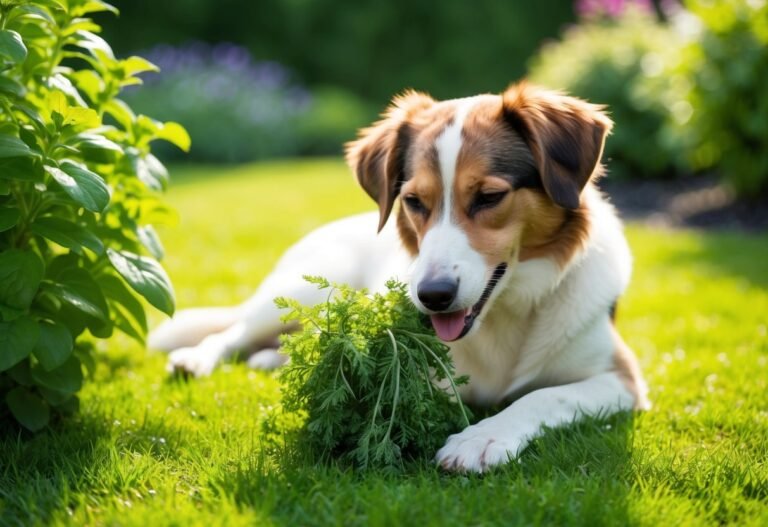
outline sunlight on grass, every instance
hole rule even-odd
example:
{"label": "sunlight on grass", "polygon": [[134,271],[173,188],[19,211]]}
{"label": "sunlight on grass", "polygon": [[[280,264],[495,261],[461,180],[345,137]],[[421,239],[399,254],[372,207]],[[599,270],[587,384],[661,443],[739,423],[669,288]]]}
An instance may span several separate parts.
{"label": "sunlight on grass", "polygon": [[[36,436],[0,434],[0,525],[68,524],[173,525],[393,525],[538,524],[665,525],[768,524],[768,396],[768,236],[661,231],[633,225],[627,230],[636,257],[634,282],[619,307],[619,323],[626,340],[637,350],[650,385],[654,409],[636,417],[624,415],[554,431],[534,442],[520,461],[483,477],[443,474],[426,463],[407,476],[361,475],[323,467],[275,467],[260,451],[260,421],[279,398],[274,376],[229,363],[209,378],[185,382],[166,378],[163,355],[144,352],[125,340],[111,341],[91,382],[83,389],[80,415]],[[176,287],[179,307],[236,303],[248,297],[285,248],[304,233],[330,219],[374,207],[339,160],[273,163],[231,168],[211,167],[177,168],[169,200],[179,211],[179,225],[161,230],[168,254],[165,263]]]}

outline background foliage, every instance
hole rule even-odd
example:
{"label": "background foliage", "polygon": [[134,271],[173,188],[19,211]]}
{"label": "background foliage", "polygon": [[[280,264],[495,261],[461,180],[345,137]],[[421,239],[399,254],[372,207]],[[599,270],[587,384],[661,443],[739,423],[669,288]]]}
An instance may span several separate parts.
{"label": "background foliage", "polygon": [[[553,0],[534,5],[482,0],[469,6],[461,0],[448,0],[437,5],[430,1],[359,2],[351,0],[265,0],[257,2],[238,0],[205,1],[191,0],[133,0],[116,3],[121,10],[121,18],[103,17],[106,35],[118,48],[139,51],[161,67],[160,75],[146,75],[147,87],[127,97],[140,111],[182,123],[189,131],[195,145],[189,158],[220,163],[296,155],[340,155],[343,143],[354,138],[357,129],[373,121],[394,94],[412,86],[442,97],[462,96],[470,93],[502,90],[510,80],[524,76],[526,59],[542,38],[554,37],[562,24],[574,18],[570,4]],[[142,31],[124,31],[126,27],[140,27]]]}
{"label": "background foliage", "polygon": [[[263,0],[256,2],[237,0],[165,0],[161,2],[146,0],[124,0],[116,4],[121,10],[121,19],[105,18],[105,34],[118,49],[135,50],[162,42],[179,45],[192,38],[212,42],[235,42],[248,48],[256,59],[278,61],[297,74],[298,81],[310,87],[329,85],[339,87],[381,107],[396,93],[409,86],[426,90],[441,98],[503,89],[510,80],[524,75],[526,60],[544,37],[554,37],[562,25],[574,19],[573,9],[569,2],[546,0],[534,3],[516,2],[445,0],[438,3],[428,0],[395,0],[384,2],[349,0]],[[142,28],[138,31],[126,31],[125,28]]]}
{"label": "background foliage", "polygon": [[177,123],[162,123],[137,114],[116,97],[124,86],[140,83],[135,74],[155,67],[140,57],[117,60],[110,46],[96,34],[101,29],[86,16],[92,12],[115,10],[108,4],[94,0],[4,1],[0,3],[0,196],[0,420],[11,415],[30,431],[44,428],[53,413],[73,411],[83,380],[83,367],[93,371],[95,358],[92,341],[81,337],[109,338],[115,329],[142,343],[148,327],[141,298],[168,314],[174,311],[174,297],[168,278],[156,260],[163,256],[163,248],[151,224],[167,216],[167,210],[157,195],[167,184],[167,170],[150,152],[150,141],[162,138],[188,149],[189,138]]}
{"label": "background foliage", "polygon": [[[606,146],[610,172],[626,178],[679,177],[706,171],[715,171],[738,192],[744,195],[754,195],[768,190],[768,103],[763,95],[768,73],[768,4],[763,1],[731,0],[712,2],[690,0],[681,5],[670,3],[664,19],[645,2],[603,2],[596,0],[592,2],[599,12],[587,12],[581,23],[565,32],[561,41],[546,46],[531,61],[531,75],[535,80],[570,92],[595,102],[605,103],[617,124]],[[629,7],[609,11],[603,4]]]}
{"label": "background foliage", "polygon": [[665,73],[674,80],[676,106],[683,109],[683,115],[674,115],[667,133],[672,138],[671,145],[684,154],[679,163],[693,170],[718,169],[734,188],[744,194],[753,195],[768,189],[768,98],[764,95],[768,80],[768,4],[764,1],[729,0],[714,2],[690,0],[686,4],[695,21],[676,60],[670,62]]}
{"label": "background foliage", "polygon": [[655,13],[634,9],[614,20],[598,20],[570,27],[559,41],[545,45],[530,63],[530,79],[540,84],[563,89],[570,93],[605,105],[615,123],[614,131],[606,144],[605,153],[610,175],[625,178],[673,177],[672,153],[659,132],[667,122],[669,110],[654,88],[664,88],[663,72],[669,54],[677,53],[682,39],[672,27],[659,23]]}

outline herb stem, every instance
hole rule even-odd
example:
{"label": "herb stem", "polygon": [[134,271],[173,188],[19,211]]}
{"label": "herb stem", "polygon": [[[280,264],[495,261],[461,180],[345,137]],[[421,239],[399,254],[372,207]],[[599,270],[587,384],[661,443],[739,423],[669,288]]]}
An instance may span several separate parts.
{"label": "herb stem", "polygon": [[395,388],[389,425],[385,437],[389,439],[394,422],[397,406],[399,402],[400,376],[400,370],[401,370],[398,352],[398,346],[395,338],[391,330],[387,328],[387,332],[393,345],[393,360],[396,367],[395,382]]}
{"label": "herb stem", "polygon": [[436,360],[444,372],[452,388],[452,390],[457,399],[462,415],[463,415],[466,426],[470,425],[469,419],[466,413],[466,411],[452,376],[443,362],[434,352],[419,339],[417,335],[407,331],[402,332],[410,336],[424,349]]}

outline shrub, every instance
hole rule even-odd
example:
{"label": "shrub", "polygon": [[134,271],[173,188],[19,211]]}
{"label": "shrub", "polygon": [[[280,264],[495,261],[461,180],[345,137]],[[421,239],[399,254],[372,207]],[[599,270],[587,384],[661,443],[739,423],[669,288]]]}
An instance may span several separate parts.
{"label": "shrub", "polygon": [[541,0],[537,2],[518,2],[491,0],[451,0],[440,2],[438,9],[434,0],[392,0],[384,2],[362,2],[358,0],[261,0],[257,2],[244,0],[132,0],[123,2],[120,24],[113,23],[105,29],[122,49],[143,49],[158,42],[182,43],[193,37],[209,42],[234,41],[246,46],[255,57],[269,57],[292,69],[307,86],[334,85],[365,99],[379,108],[395,93],[410,87],[427,91],[440,98],[462,96],[503,89],[510,81],[524,75],[525,61],[543,38],[555,36],[563,24],[574,20],[571,2],[560,0]]}
{"label": "shrub", "polygon": [[86,334],[105,339],[116,329],[142,343],[148,327],[141,298],[169,315],[174,309],[173,291],[165,273],[157,262],[164,252],[151,223],[163,219],[169,211],[157,197],[167,184],[167,170],[150,152],[150,141],[163,138],[187,149],[189,137],[177,123],[162,123],[135,113],[116,96],[124,86],[140,83],[135,74],[155,67],[140,57],[117,60],[108,44],[96,34],[101,28],[86,16],[92,12],[117,10],[100,0],[0,1],[0,168],[0,420],[11,415],[30,431],[44,428],[53,414],[75,410],[85,368],[94,368],[94,348]]}
{"label": "shrub", "polygon": [[669,110],[665,100],[658,95],[665,89],[662,73],[670,55],[677,52],[681,44],[681,39],[673,28],[659,22],[654,14],[636,9],[629,9],[612,20],[596,19],[584,20],[580,25],[569,28],[560,41],[546,45],[530,62],[530,76],[533,81],[555,88],[563,89],[574,95],[605,105],[616,125],[606,144],[605,154],[610,174],[625,178],[649,178],[673,176],[672,159],[661,131],[668,117]]}
{"label": "shrub", "polygon": [[325,87],[313,90],[310,103],[306,111],[298,121],[297,128],[299,151],[300,155],[341,155],[343,150],[343,144],[355,138],[358,129],[375,120],[378,112],[350,93],[338,88]]}
{"label": "shrub", "polygon": [[299,118],[304,115],[310,102],[309,94],[301,87],[291,82],[289,72],[275,62],[254,62],[246,49],[230,44],[210,45],[198,42],[179,47],[161,45],[147,52],[146,57],[161,69],[161,74],[147,76],[141,90],[131,90],[125,95],[126,101],[141,111],[164,119],[175,118],[188,130],[195,145],[189,154],[190,159],[215,162],[238,162],[274,157],[295,155],[299,149],[297,126]]}
{"label": "shrub", "polygon": [[690,11],[685,21],[690,29],[688,42],[675,61],[669,65],[666,73],[680,88],[675,94],[677,111],[667,131],[672,144],[684,154],[683,163],[696,170],[717,168],[738,193],[749,195],[768,190],[768,98],[764,95],[768,81],[768,3],[737,0],[714,2],[691,0],[686,4]]}

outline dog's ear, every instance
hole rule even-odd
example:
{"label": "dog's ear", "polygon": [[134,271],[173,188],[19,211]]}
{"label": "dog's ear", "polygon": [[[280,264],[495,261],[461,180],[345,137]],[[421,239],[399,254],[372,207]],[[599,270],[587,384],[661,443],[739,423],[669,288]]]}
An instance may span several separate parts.
{"label": "dog's ear", "polygon": [[603,112],[603,107],[555,92],[545,90],[522,83],[509,87],[503,94],[503,118],[519,133],[529,146],[538,168],[544,189],[553,202],[566,209],[572,210],[579,207],[581,192],[597,167],[601,157],[606,136],[611,130],[612,122]]}
{"label": "dog's ear", "polygon": [[356,175],[360,184],[372,199],[378,203],[380,213],[379,232],[383,228],[391,212],[394,201],[405,176],[406,155],[413,131],[409,119],[417,112],[431,106],[435,102],[427,95],[413,91],[409,91],[394,98],[387,110],[382,115],[382,119],[371,126],[360,131],[357,140],[345,144],[347,162]]}

